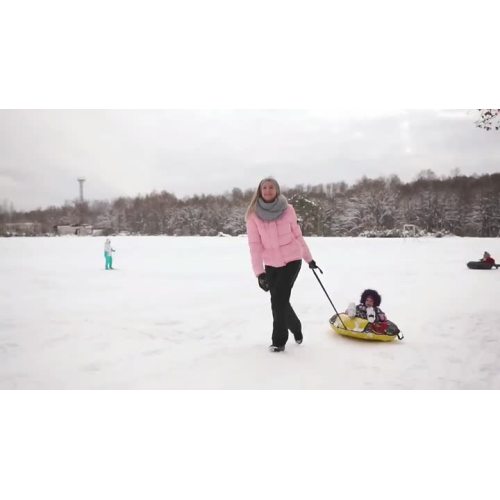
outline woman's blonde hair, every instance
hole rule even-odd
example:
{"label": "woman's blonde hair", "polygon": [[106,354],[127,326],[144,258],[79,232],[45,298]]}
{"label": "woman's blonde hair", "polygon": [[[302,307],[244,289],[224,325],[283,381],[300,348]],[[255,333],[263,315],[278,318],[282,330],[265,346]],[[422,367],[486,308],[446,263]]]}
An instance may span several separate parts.
{"label": "woman's blonde hair", "polygon": [[276,188],[277,196],[281,194],[279,183],[272,177],[266,177],[260,181],[247,209],[245,215],[245,220],[248,220],[251,214],[255,212],[255,208],[258,200],[261,195],[261,189],[262,185],[266,182],[272,182]]}

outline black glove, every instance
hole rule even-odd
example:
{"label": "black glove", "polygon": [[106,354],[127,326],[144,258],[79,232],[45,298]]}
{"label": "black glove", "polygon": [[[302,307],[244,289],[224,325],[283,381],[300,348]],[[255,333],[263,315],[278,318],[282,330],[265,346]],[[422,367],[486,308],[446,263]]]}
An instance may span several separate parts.
{"label": "black glove", "polygon": [[312,269],[319,269],[319,268],[314,260],[311,260],[309,263],[309,268]]}
{"label": "black glove", "polygon": [[266,292],[270,289],[268,281],[266,275],[265,271],[264,273],[261,273],[258,277],[258,283],[260,288]]}

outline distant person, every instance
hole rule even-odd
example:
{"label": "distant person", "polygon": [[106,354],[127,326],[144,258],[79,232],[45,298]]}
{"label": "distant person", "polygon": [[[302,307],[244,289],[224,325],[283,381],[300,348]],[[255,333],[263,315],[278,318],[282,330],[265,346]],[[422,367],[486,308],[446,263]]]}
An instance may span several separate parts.
{"label": "distant person", "polygon": [[294,209],[280,192],[280,186],[274,178],[267,177],[260,181],[251,201],[246,213],[246,226],[253,270],[258,280],[258,284],[265,292],[270,291],[273,320],[272,344],[269,348],[271,352],[277,352],[284,351],[288,338],[288,330],[292,332],[297,343],[301,344],[303,340],[302,324],[290,304],[290,298],[292,289],[301,267],[303,258],[312,270],[317,268],[297,222],[297,217]]}
{"label": "distant person", "polygon": [[481,262],[485,263],[486,264],[491,265],[491,267],[495,265],[495,259],[492,258],[489,252],[485,251],[481,260]]}
{"label": "distant person", "polygon": [[111,242],[109,238],[107,238],[105,242],[104,249],[105,265],[105,269],[108,270],[113,270],[112,263],[113,263],[113,259],[112,255],[115,251],[111,246]]}
{"label": "distant person", "polygon": [[489,252],[485,251],[482,258],[478,261],[471,261],[466,264],[469,269],[481,269],[490,270],[495,267],[497,270],[500,265],[495,263],[495,259],[492,258]]}

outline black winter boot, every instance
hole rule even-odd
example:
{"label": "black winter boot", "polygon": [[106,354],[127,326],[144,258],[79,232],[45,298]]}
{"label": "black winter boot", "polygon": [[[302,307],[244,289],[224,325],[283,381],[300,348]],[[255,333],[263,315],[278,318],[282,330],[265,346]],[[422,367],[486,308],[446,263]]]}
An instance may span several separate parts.
{"label": "black winter boot", "polygon": [[280,346],[270,345],[269,348],[270,351],[273,352],[281,352],[285,350],[285,346]]}

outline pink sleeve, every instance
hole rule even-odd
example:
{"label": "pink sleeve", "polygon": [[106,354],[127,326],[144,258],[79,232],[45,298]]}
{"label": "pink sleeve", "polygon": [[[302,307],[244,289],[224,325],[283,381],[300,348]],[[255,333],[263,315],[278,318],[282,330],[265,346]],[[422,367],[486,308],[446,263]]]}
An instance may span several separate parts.
{"label": "pink sleeve", "polygon": [[313,259],[307,244],[304,239],[299,225],[298,225],[296,213],[292,205],[288,205],[291,207],[290,213],[291,211],[291,226],[292,232],[299,243],[301,247],[302,251],[302,258],[308,263],[312,261]]}
{"label": "pink sleeve", "polygon": [[263,247],[260,235],[258,230],[257,225],[254,219],[254,215],[250,215],[248,219],[246,224],[247,230],[248,242],[250,250],[252,265],[255,275],[258,276],[264,272],[265,272],[262,255],[263,253]]}

